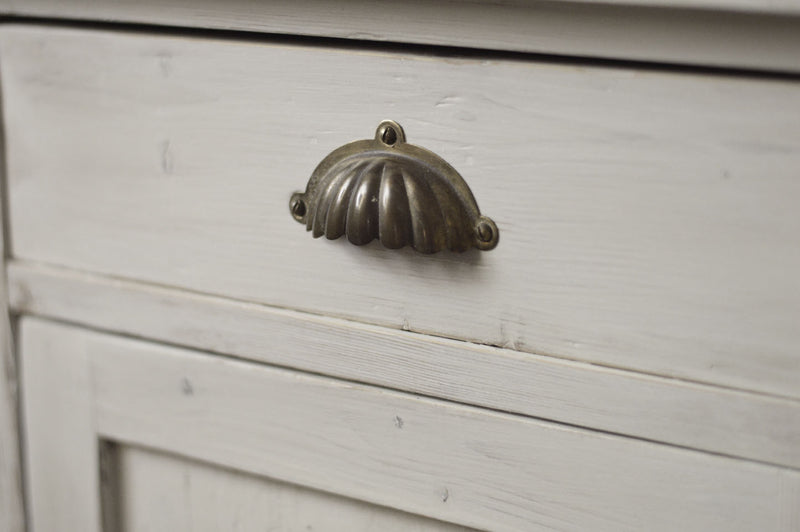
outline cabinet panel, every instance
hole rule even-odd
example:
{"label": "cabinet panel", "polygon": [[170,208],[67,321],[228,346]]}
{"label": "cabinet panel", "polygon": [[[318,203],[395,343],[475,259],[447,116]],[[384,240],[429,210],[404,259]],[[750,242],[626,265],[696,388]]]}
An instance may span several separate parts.
{"label": "cabinet panel", "polygon": [[[800,477],[796,471],[628,439],[340,381],[87,331],[27,317],[22,324],[22,348],[28,404],[26,426],[43,426],[46,401],[78,396],[81,401],[61,408],[62,415],[51,431],[29,430],[32,463],[48,464],[48,473],[58,479],[45,493],[71,499],[72,505],[43,506],[37,503],[45,477],[32,472],[30,481],[35,523],[54,522],[92,498],[69,487],[97,476],[96,464],[74,458],[96,456],[96,438],[151,448],[205,462],[265,476],[467,526],[497,530],[580,529],[723,530],[793,530],[800,521]],[[63,430],[74,416],[94,423]],[[59,434],[80,445],[62,445]],[[87,374],[92,386],[84,386]]]}
{"label": "cabinet panel", "polygon": [[88,361],[84,334],[60,334],[38,322],[27,319],[21,319],[19,351],[21,371],[22,418],[25,465],[25,482],[28,528],[29,532],[47,532],[60,530],[101,532],[101,521],[99,448],[94,416],[93,387]]}
{"label": "cabinet panel", "polygon": [[[662,375],[800,398],[800,328],[800,210],[800,140],[800,85],[795,82],[527,62],[446,58],[194,38],[9,26],[0,30],[13,252],[16,257],[277,306]],[[501,244],[492,252],[432,256],[312,239],[288,213],[289,194],[303,187],[312,169],[332,149],[352,139],[370,137],[379,120],[389,115],[404,124],[410,141],[434,150],[460,170],[472,187],[481,209],[500,226]]]}
{"label": "cabinet panel", "polygon": [[356,501],[178,457],[135,447],[118,446],[113,454],[118,484],[115,491],[120,498],[110,503],[118,506],[119,520],[117,524],[119,532],[216,532],[223,531],[246,532],[266,531],[295,532],[323,531],[336,532],[467,532],[468,529]]}
{"label": "cabinet panel", "polygon": [[793,467],[800,468],[800,402],[601,367],[595,365],[523,353],[357,323],[351,321],[240,302],[142,283],[13,261],[8,265],[12,310],[94,328],[375,385],[623,435]]}
{"label": "cabinet panel", "polygon": [[[0,267],[0,298],[2,302],[0,306],[0,532],[20,532],[24,526],[24,513],[22,495],[22,486],[18,424],[18,392],[19,380],[17,370],[17,362],[13,346],[11,320],[8,304],[8,291],[5,260]],[[4,256],[5,243],[4,236],[0,238],[0,252]],[[1,215],[5,209],[4,205],[0,210]],[[0,224],[0,230],[5,222],[3,220]]]}

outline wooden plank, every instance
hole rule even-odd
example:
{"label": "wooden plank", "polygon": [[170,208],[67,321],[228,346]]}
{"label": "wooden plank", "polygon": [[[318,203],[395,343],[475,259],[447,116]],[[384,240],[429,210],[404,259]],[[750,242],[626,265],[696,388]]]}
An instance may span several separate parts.
{"label": "wooden plank", "polygon": [[51,342],[74,336],[85,337],[93,375],[98,434],[121,443],[146,446],[196,459],[468,526],[498,530],[531,530],[559,528],[603,530],[637,529],[660,530],[779,530],[798,515],[797,487],[800,476],[794,471],[591,432],[299,373],[40,322]]}
{"label": "wooden plank", "polygon": [[123,0],[106,1],[79,0],[0,0],[0,14],[97,21],[109,21],[341,38],[346,39],[455,46],[611,59],[621,59],[800,72],[800,5],[794,0],[615,0],[577,2],[567,1],[448,1],[413,0],[404,2],[361,0],[338,3],[334,9],[328,0],[315,0],[300,2],[253,2],[249,0],[228,0],[222,3],[215,0]]}
{"label": "wooden plank", "polygon": [[[92,4],[87,0],[0,0],[0,12],[45,16],[68,16],[90,18],[102,16],[88,10],[93,4],[106,20],[135,16],[145,20],[176,25],[172,18],[180,14],[209,25],[225,24],[225,28],[249,29],[253,25],[267,23],[261,19],[271,14],[281,14],[285,17],[299,17],[303,14],[320,16],[325,13],[338,18],[350,13],[364,24],[375,15],[391,8],[388,2],[372,2],[371,6],[366,3],[352,2],[354,5],[335,10],[326,2],[312,1],[293,6],[276,2],[260,2],[255,8],[250,4],[251,21],[245,20],[241,13],[245,4],[232,0],[228,9],[224,9],[209,1],[168,0],[158,3],[145,1],[136,3],[132,0],[99,0]],[[629,7],[700,9],[714,11],[731,11],[780,14],[800,14],[800,6],[793,0],[555,0],[551,3],[575,9],[583,5],[618,5]],[[456,17],[458,9],[469,9],[474,6],[486,8],[491,6],[528,8],[547,3],[536,0],[500,0],[491,2],[486,0],[451,0],[446,7],[452,18]],[[406,14],[413,14],[416,10],[433,9],[433,1],[406,1]]]}
{"label": "wooden plank", "polygon": [[13,355],[7,311],[3,309],[0,324],[0,532],[23,532],[25,526],[22,493],[19,441],[17,418],[17,379],[16,362]]}
{"label": "wooden plank", "polygon": [[[673,74],[507,61],[461,60],[187,38],[169,38],[35,27],[5,27],[1,35],[14,256],[261,303],[683,379],[800,398],[800,279],[799,142],[800,83]],[[352,139],[367,137],[387,114],[403,123],[411,141],[434,150],[463,172],[484,212],[495,219],[502,233],[500,246],[491,252],[429,256],[313,239],[288,214],[287,200],[329,150]]]}
{"label": "wooden plank", "polygon": [[119,446],[117,463],[124,499],[120,501],[124,520],[119,531],[133,531],[172,532],[176,531],[215,532],[222,530],[251,531],[289,531],[370,532],[378,530],[388,532],[452,532],[468,530],[461,527],[333,495],[180,458],[133,447]]}
{"label": "wooden plank", "polygon": [[49,324],[22,318],[20,328],[21,365],[24,424],[26,489],[30,532],[45,532],[57,530],[100,532],[100,515],[98,449],[93,413],[93,394],[84,337],[79,334],[57,336],[50,334]]}
{"label": "wooden plank", "polygon": [[[0,242],[0,532],[24,532],[25,522],[22,489],[21,457],[19,443],[18,412],[18,377],[11,322],[8,306],[6,266],[6,245],[5,214],[6,206],[5,169],[0,164]],[[4,133],[0,127],[0,153],[4,153]]]}
{"label": "wooden plank", "polygon": [[16,261],[9,263],[10,301],[16,312],[38,315],[101,329],[372,384],[645,439],[800,468],[800,402],[728,390],[472,344],[207,296]]}

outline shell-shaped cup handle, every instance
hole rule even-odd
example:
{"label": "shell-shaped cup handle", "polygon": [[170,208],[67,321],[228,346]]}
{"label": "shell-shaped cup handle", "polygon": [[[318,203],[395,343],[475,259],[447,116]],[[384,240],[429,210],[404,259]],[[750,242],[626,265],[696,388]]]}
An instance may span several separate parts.
{"label": "shell-shaped cup handle", "polygon": [[305,191],[293,194],[290,201],[290,212],[298,222],[303,223],[315,238],[325,235],[329,239],[336,239],[344,235],[355,245],[364,245],[377,238],[387,248],[401,248],[407,245],[422,253],[435,253],[445,249],[462,252],[474,247],[483,250],[491,250],[497,245],[499,238],[498,227],[489,217],[482,216],[470,188],[456,170],[436,154],[418,146],[407,143],[403,128],[395,121],[385,120],[379,124],[374,139],[351,142],[333,151],[319,164],[310,177]]}

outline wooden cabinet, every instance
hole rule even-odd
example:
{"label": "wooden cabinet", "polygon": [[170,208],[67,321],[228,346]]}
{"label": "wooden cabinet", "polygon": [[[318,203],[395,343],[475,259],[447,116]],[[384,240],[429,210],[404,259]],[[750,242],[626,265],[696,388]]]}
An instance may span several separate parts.
{"label": "wooden cabinet", "polygon": [[[378,388],[108,335],[27,318],[22,322],[23,384],[29,445],[28,467],[34,529],[97,530],[102,508],[94,495],[107,494],[105,517],[133,524],[150,522],[148,515],[127,515],[127,508],[155,510],[144,503],[137,484],[150,468],[135,449],[147,448],[326,491],[480,529],[590,528],[602,531],[645,527],[657,529],[777,529],[791,525],[800,483],[798,472],[565,426]],[[175,523],[192,522],[194,511],[174,507]],[[190,486],[180,484],[175,499],[199,497]],[[99,449],[106,440],[133,452],[108,450],[104,461]],[[206,474],[206,467],[188,467],[184,478]],[[402,519],[386,511],[378,514],[389,522]],[[181,458],[163,468],[187,467]],[[254,530],[264,525],[256,519],[247,526]],[[230,521],[218,525],[225,530],[234,525]],[[300,523],[302,515],[288,522]]]}
{"label": "wooden cabinet", "polygon": [[[14,254],[21,259],[441,336],[800,399],[798,358],[800,297],[797,211],[800,123],[787,109],[800,109],[800,90],[795,82],[556,65],[538,62],[436,58],[324,48],[15,26],[2,33],[7,132],[11,234]],[[304,186],[315,165],[331,150],[352,139],[369,138],[386,113],[404,125],[410,141],[430,148],[462,171],[483,209],[500,225],[502,244],[489,253],[441,254],[425,258],[410,250],[354,249],[345,241],[313,241],[288,213],[288,196]]]}
{"label": "wooden cabinet", "polygon": [[[800,13],[788,2],[686,0],[675,6],[642,0],[635,5],[552,2],[456,2],[446,8],[452,18],[425,24],[444,8],[430,1],[399,8],[382,3],[296,5],[200,2],[190,7],[177,0],[149,8],[137,2],[1,2],[0,57],[5,153],[7,303],[18,324],[15,359],[21,367],[23,466],[31,530],[372,530],[641,530],[796,530],[800,525],[800,143]],[[409,141],[436,152],[459,170],[502,233],[496,250],[430,255],[312,238],[289,214],[289,199],[331,149],[372,135],[385,117],[402,123]],[[13,428],[14,364],[8,365],[0,421]],[[0,463],[0,486],[15,486],[16,453],[5,452]],[[574,31],[575,38],[523,30],[555,21]],[[19,503],[9,496],[5,515],[19,514]]]}
{"label": "wooden cabinet", "polygon": [[117,525],[124,530],[149,530],[169,532],[176,530],[210,531],[227,530],[326,530],[346,532],[356,531],[423,532],[463,532],[470,529],[325,493],[202,463],[131,446],[113,447],[111,456],[118,476],[117,509],[120,513]]}

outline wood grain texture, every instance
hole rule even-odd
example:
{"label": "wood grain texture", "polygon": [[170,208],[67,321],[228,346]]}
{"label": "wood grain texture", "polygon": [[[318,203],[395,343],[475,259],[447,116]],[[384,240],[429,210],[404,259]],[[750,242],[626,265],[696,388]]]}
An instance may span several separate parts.
{"label": "wood grain texture", "polygon": [[[800,398],[800,275],[800,214],[798,210],[800,154],[800,87],[797,83],[500,61],[460,60],[186,38],[171,38],[30,27],[5,27],[0,34],[8,143],[13,255],[19,257],[252,301],[616,367]],[[501,229],[501,244],[492,252],[432,256],[312,239],[288,213],[288,200],[323,156],[343,142],[371,136],[378,121],[388,115],[402,122],[411,140],[440,154],[464,174],[482,209]]]}
{"label": "wood grain texture", "polygon": [[661,442],[800,468],[800,402],[710,387],[517,352],[268,307],[33,264],[12,262],[9,266],[11,304],[15,311],[106,330],[386,387]]}
{"label": "wood grain texture", "polygon": [[100,516],[98,449],[94,420],[93,392],[84,337],[80,334],[57,336],[42,333],[40,327],[23,319],[20,326],[21,372],[25,453],[26,492],[30,532],[71,531],[100,532]]}
{"label": "wood grain texture", "polygon": [[[13,354],[7,308],[2,304],[0,323],[0,532],[23,532],[25,526],[22,493],[19,438],[17,419],[17,378],[16,363]],[[5,285],[0,290],[0,296],[5,296]]]}
{"label": "wood grain texture", "polygon": [[0,0],[0,14],[163,25],[330,37],[347,39],[455,46],[600,58],[623,59],[800,72],[800,4],[793,0],[611,0],[579,2],[565,1],[444,1],[416,0],[401,2],[362,0],[333,3],[325,0],[290,2],[230,0],[221,3],[215,0]]}
{"label": "wood grain texture", "polygon": [[139,445],[451,522],[493,530],[584,529],[601,530],[641,529],[656,530],[778,530],[797,517],[798,472],[764,465],[596,433],[319,377],[96,333],[26,317],[27,339],[51,343],[52,352],[83,341],[92,372],[94,413],[99,436],[125,444]]}
{"label": "wood grain texture", "polygon": [[[24,532],[25,522],[22,488],[21,457],[19,443],[18,414],[18,376],[10,314],[9,315],[6,267],[5,195],[6,191],[5,186],[0,186],[0,532]],[[0,127],[0,152],[4,153],[4,133]],[[0,180],[5,181],[5,168],[0,164]]]}
{"label": "wood grain texture", "polygon": [[[149,16],[155,20],[168,19],[178,13],[186,15],[194,14],[194,18],[199,20],[228,17],[233,19],[243,6],[235,1],[227,2],[232,5],[227,11],[209,1],[165,0],[159,3],[137,2],[130,0],[96,0],[92,3],[88,0],[0,0],[0,12],[79,16],[91,14],[90,6],[120,18],[130,13],[138,13],[140,17]],[[800,14],[800,7],[794,0],[554,0],[552,3],[574,8],[581,5],[619,5],[627,7],[690,8],[717,11],[734,11],[782,14]],[[364,2],[351,2],[352,6],[344,6],[340,9],[333,9],[329,3],[318,1],[307,1],[298,6],[287,2],[261,2],[250,3],[251,15],[258,20],[270,13],[284,13],[288,17],[310,12],[314,9],[319,12],[333,15],[338,13],[355,13],[360,10],[364,19],[368,18],[372,11],[380,12],[391,7],[389,2],[380,0],[373,2],[371,8]],[[450,11],[480,7],[531,7],[546,3],[538,0],[452,0],[444,2]],[[427,6],[430,10],[432,2],[407,2],[406,14],[414,14],[414,10]],[[161,7],[146,13],[146,7]],[[451,17],[456,17],[457,13],[451,13]]]}
{"label": "wood grain texture", "polygon": [[246,532],[267,531],[304,532],[320,530],[328,532],[466,532],[465,528],[352,500],[186,459],[132,447],[120,446],[117,462],[123,499],[119,501],[124,521],[116,532],[214,532],[225,531]]}

